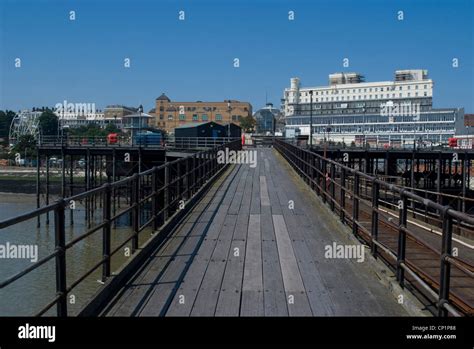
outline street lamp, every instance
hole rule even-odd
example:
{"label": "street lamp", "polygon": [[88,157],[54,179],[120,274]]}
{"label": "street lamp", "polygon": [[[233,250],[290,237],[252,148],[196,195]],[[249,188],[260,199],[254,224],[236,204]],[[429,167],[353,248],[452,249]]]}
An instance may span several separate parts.
{"label": "street lamp", "polygon": [[143,107],[141,104],[138,108],[139,115],[139,119],[138,132],[139,145],[141,145],[142,142],[141,137],[142,119],[141,121],[143,111]]}
{"label": "street lamp", "polygon": [[313,126],[312,111],[313,93],[313,91],[311,90],[309,91],[310,99],[310,130],[309,134],[310,138],[310,149],[312,149],[313,142],[312,137],[312,130]]}
{"label": "street lamp", "polygon": [[227,134],[228,132],[228,142],[230,142],[230,131],[231,115],[231,110],[232,110],[230,102],[227,103],[227,104],[229,115],[228,130]]}

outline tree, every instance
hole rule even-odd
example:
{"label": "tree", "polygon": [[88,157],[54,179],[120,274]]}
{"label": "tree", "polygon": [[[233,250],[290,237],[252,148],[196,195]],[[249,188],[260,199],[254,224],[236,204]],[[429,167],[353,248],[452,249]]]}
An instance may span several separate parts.
{"label": "tree", "polygon": [[22,156],[26,154],[26,156],[34,156],[36,153],[36,140],[34,136],[32,135],[22,135],[19,139],[15,146],[13,147],[11,152],[10,154],[12,158],[14,158],[16,153],[20,153]]}
{"label": "tree", "polygon": [[7,111],[0,111],[0,138],[4,138],[5,139],[5,143],[8,143],[8,139],[10,127],[12,121],[16,114],[16,113],[10,110],[5,110]]}
{"label": "tree", "polygon": [[102,128],[101,125],[94,123],[89,123],[89,124],[77,127],[70,128],[68,132],[71,136],[80,137],[86,137],[84,138],[95,137],[103,138],[112,133],[116,133],[120,134],[121,132],[117,127],[117,126],[113,124],[109,124]]}
{"label": "tree", "polygon": [[58,133],[58,118],[51,110],[47,109],[40,115],[39,120],[40,131],[42,135],[48,135],[50,136],[59,134]]}
{"label": "tree", "polygon": [[240,125],[244,132],[253,132],[256,124],[256,121],[252,116],[248,115],[240,119]]}

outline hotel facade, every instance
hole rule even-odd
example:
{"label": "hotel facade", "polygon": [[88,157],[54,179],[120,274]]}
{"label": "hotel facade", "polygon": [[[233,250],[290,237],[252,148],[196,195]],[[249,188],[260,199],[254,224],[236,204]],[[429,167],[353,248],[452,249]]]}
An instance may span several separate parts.
{"label": "hotel facade", "polygon": [[285,115],[287,134],[309,135],[311,114],[313,119],[313,139],[316,143],[324,138],[336,143],[374,144],[396,146],[413,146],[414,142],[424,145],[446,143],[451,136],[464,133],[464,110],[456,108],[436,109],[432,108],[433,88],[433,81],[429,79],[427,70],[397,70],[393,81],[365,82],[362,75],[355,73],[337,73],[329,75],[329,85],[320,87],[301,87],[299,78],[292,78],[290,87],[285,89],[282,101],[282,108]]}

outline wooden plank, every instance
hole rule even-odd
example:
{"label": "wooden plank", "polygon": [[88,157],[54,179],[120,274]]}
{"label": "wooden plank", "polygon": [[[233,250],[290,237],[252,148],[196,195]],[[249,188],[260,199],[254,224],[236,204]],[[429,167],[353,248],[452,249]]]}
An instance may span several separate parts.
{"label": "wooden plank", "polygon": [[261,207],[260,196],[259,175],[258,168],[252,170],[252,178],[251,199],[251,206],[250,213],[253,214],[260,214],[260,205]]}
{"label": "wooden plank", "polygon": [[277,246],[275,239],[263,240],[262,243],[263,271],[264,299],[264,312],[265,316],[288,316],[288,309],[286,297],[280,265]]}
{"label": "wooden plank", "polygon": [[[227,216],[228,204],[221,204],[218,211],[211,224],[207,235],[182,282],[180,287],[170,305],[167,316],[179,316],[190,315],[197,297],[200,288],[212,258],[222,258],[215,253],[217,245],[219,241],[227,241],[229,238],[228,233],[228,229],[235,226],[236,216]],[[231,190],[233,186],[229,183],[224,196],[221,200],[221,203],[225,201],[227,197],[233,197],[235,193]],[[224,232],[224,236],[220,234]]]}
{"label": "wooden plank", "polygon": [[258,316],[264,314],[263,307],[263,286],[262,263],[261,238],[260,221],[260,215],[249,215],[248,235],[246,249],[244,271],[242,290],[241,316]]}
{"label": "wooden plank", "polygon": [[246,245],[245,241],[237,240],[232,240],[231,247],[229,254],[219,295],[215,313],[215,316],[239,316],[240,312],[240,304],[243,276],[244,269],[245,251]]}
{"label": "wooden plank", "polygon": [[[140,284],[135,288],[135,292],[123,298],[124,309],[127,307],[134,307],[134,303],[140,304],[139,308],[135,307],[137,315],[142,311],[154,296],[157,287],[161,293],[160,299],[154,304],[153,309],[150,313],[163,315],[163,309],[159,309],[160,305],[166,308],[170,297],[172,297],[188,267],[188,265],[196,253],[197,249],[205,237],[210,224],[209,221],[214,216],[207,213],[214,211],[217,206],[213,204],[223,200],[223,195],[216,196],[217,193],[224,193],[225,186],[231,184],[237,172],[233,171],[228,177],[219,179],[211,188],[205,196],[206,200],[201,200],[177,231],[173,236],[182,238],[180,244],[174,244],[175,250],[164,249],[160,250],[157,255],[164,258],[157,259],[164,265],[161,273],[157,273],[155,270],[151,269],[139,279]],[[164,285],[163,281],[171,278],[177,275],[177,281]],[[148,310],[144,310],[143,315],[149,314]],[[179,258],[175,258],[179,252]]]}
{"label": "wooden plank", "polygon": [[270,206],[270,200],[268,192],[267,182],[266,180],[266,176],[260,176],[260,194],[261,206]]}
{"label": "wooden plank", "polygon": [[245,184],[249,171],[247,167],[243,167],[241,164],[240,166],[244,168],[240,176],[237,188],[236,187],[234,197],[230,205],[228,213],[236,215],[239,212],[242,200],[244,193]]}
{"label": "wooden plank", "polygon": [[289,315],[304,316],[312,315],[304,286],[293,249],[284,218],[282,215],[273,215],[273,222],[277,244],[280,263],[284,285],[288,303]]}
{"label": "wooden plank", "polygon": [[191,312],[191,316],[210,316],[214,315],[220,291],[224,273],[229,255],[232,240],[232,233],[235,227],[236,220],[237,216],[233,215],[228,215],[222,229],[221,233],[214,250],[209,264],[204,276]]}

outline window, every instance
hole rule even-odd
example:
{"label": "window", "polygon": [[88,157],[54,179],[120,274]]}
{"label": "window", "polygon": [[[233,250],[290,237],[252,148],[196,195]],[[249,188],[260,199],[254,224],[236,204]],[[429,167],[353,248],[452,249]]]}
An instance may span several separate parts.
{"label": "window", "polygon": [[410,84],[409,86],[408,84],[407,89],[410,90],[411,88]]}
{"label": "window", "polygon": [[399,86],[399,90],[402,90],[402,86]]}
{"label": "window", "polygon": [[186,115],[184,114],[180,114],[179,116],[179,120],[183,120],[182,121],[186,119]]}
{"label": "window", "polygon": [[197,114],[193,114],[192,119],[194,121],[198,121],[198,115]]}
{"label": "window", "polygon": [[420,87],[417,85],[416,84],[415,89],[418,89]]}
{"label": "window", "polygon": [[162,114],[160,114],[159,117],[160,120],[163,120],[164,119],[164,115]]}
{"label": "window", "polygon": [[168,120],[173,120],[173,115],[168,115]]}
{"label": "window", "polygon": [[427,97],[427,92],[424,92],[424,97]]}
{"label": "window", "polygon": [[208,121],[208,115],[206,114],[202,114],[202,121]]}
{"label": "window", "polygon": [[232,121],[237,121],[238,119],[237,115],[232,115]]}
{"label": "window", "polygon": [[409,93],[408,91],[407,96],[410,97],[410,92]]}
{"label": "window", "polygon": [[216,121],[222,121],[222,115],[220,114],[216,114]]}

